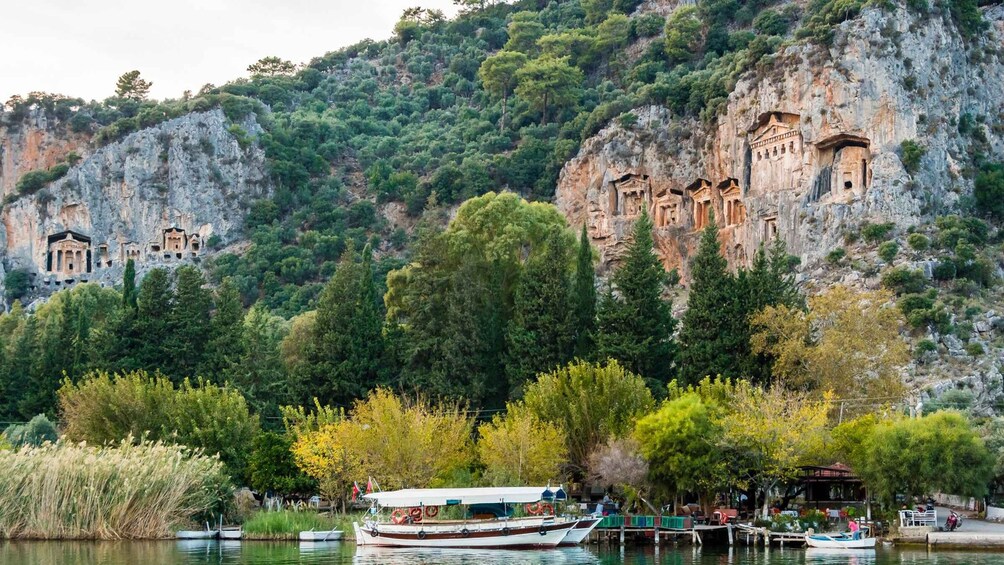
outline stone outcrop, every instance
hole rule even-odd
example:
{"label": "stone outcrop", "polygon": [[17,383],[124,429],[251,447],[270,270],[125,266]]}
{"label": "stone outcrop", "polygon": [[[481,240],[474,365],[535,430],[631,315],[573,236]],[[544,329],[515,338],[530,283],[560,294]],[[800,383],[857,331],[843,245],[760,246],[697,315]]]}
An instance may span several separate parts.
{"label": "stone outcrop", "polygon": [[[240,142],[229,130],[231,125],[220,109],[208,112],[190,114],[129,135],[120,141],[92,151],[59,180],[33,194],[9,202],[0,213],[0,255],[6,268],[26,269],[30,274],[34,291],[40,295],[82,281],[117,283],[128,258],[136,260],[138,273],[153,267],[200,260],[208,252],[210,241],[220,248],[241,239],[248,204],[272,193],[263,150],[255,143]],[[251,115],[240,126],[252,141],[262,129]]]}
{"label": "stone outcrop", "polygon": [[[857,19],[842,24],[830,49],[800,43],[777,55],[769,71],[750,72],[739,82],[712,126],[653,105],[633,111],[638,120],[630,128],[614,123],[583,144],[578,156],[565,165],[558,183],[556,201],[574,227],[585,223],[606,268],[618,262],[637,216],[646,207],[654,219],[657,251],[667,268],[678,268],[686,280],[688,258],[695,249],[699,230],[711,211],[721,229],[722,249],[732,265],[747,264],[758,246],[780,236],[808,267],[842,244],[844,236],[865,221],[894,223],[905,228],[927,215],[947,211],[969,187],[961,172],[972,142],[955,127],[963,115],[986,118],[989,125],[1003,118],[1004,106],[998,93],[1004,88],[1004,64],[998,51],[1004,27],[1004,10],[995,8],[985,12],[993,31],[967,44],[959,32],[942,18],[919,17],[902,10],[890,13],[868,8]],[[898,154],[904,140],[914,140],[926,149],[918,171],[910,174]],[[997,159],[1004,151],[1001,130],[976,121]]]}
{"label": "stone outcrop", "polygon": [[16,195],[16,184],[19,178],[28,172],[47,169],[64,161],[71,152],[82,158],[90,153],[89,135],[74,132],[66,125],[40,109],[36,109],[22,122],[9,126],[0,126],[0,200]]}

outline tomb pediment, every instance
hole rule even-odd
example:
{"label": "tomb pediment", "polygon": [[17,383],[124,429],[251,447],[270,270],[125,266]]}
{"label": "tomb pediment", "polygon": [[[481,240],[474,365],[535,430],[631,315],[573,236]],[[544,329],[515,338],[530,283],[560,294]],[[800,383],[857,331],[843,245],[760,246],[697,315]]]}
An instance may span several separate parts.
{"label": "tomb pediment", "polygon": [[717,187],[723,198],[730,197],[737,197],[741,196],[741,189],[737,179],[730,178],[721,182]]}

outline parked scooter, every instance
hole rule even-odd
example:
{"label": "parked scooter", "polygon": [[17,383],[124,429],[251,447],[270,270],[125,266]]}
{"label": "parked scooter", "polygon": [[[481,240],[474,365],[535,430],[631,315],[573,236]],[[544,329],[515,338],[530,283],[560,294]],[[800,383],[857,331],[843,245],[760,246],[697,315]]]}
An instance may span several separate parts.
{"label": "parked scooter", "polygon": [[950,532],[954,531],[960,528],[962,524],[962,518],[959,514],[952,510],[946,520],[945,529]]}

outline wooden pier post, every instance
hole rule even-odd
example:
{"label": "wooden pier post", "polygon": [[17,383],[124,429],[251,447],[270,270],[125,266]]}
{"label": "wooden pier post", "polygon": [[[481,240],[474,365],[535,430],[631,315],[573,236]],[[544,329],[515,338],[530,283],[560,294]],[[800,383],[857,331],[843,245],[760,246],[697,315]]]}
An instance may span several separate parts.
{"label": "wooden pier post", "polygon": [[727,524],[727,529],[729,545],[730,547],[732,546],[734,542],[733,533],[733,528],[731,523]]}
{"label": "wooden pier post", "polygon": [[654,520],[654,543],[657,549],[660,544],[660,540],[659,523],[661,519],[659,516],[656,516]]}
{"label": "wooden pier post", "polygon": [[620,527],[619,539],[620,543],[621,546],[625,545],[625,527],[623,523],[622,523]]}

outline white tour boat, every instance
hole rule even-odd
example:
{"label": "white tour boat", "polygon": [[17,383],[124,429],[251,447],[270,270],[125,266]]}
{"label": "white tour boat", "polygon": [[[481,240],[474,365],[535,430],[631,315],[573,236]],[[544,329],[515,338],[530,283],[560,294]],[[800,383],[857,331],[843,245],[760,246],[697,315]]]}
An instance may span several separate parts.
{"label": "white tour boat", "polygon": [[[564,491],[545,487],[508,487],[502,488],[412,489],[367,494],[364,498],[373,502],[374,517],[361,524],[354,523],[357,546],[406,547],[479,548],[552,548],[558,546],[581,521],[577,518],[557,517],[549,501],[565,499]],[[440,508],[464,506],[464,519],[438,519]],[[380,508],[393,509],[390,521],[378,521],[376,515]],[[509,516],[516,505],[524,505],[528,516],[515,518]],[[466,518],[468,511],[476,515],[491,513],[489,518]],[[584,524],[583,529],[591,529],[596,524]]]}

